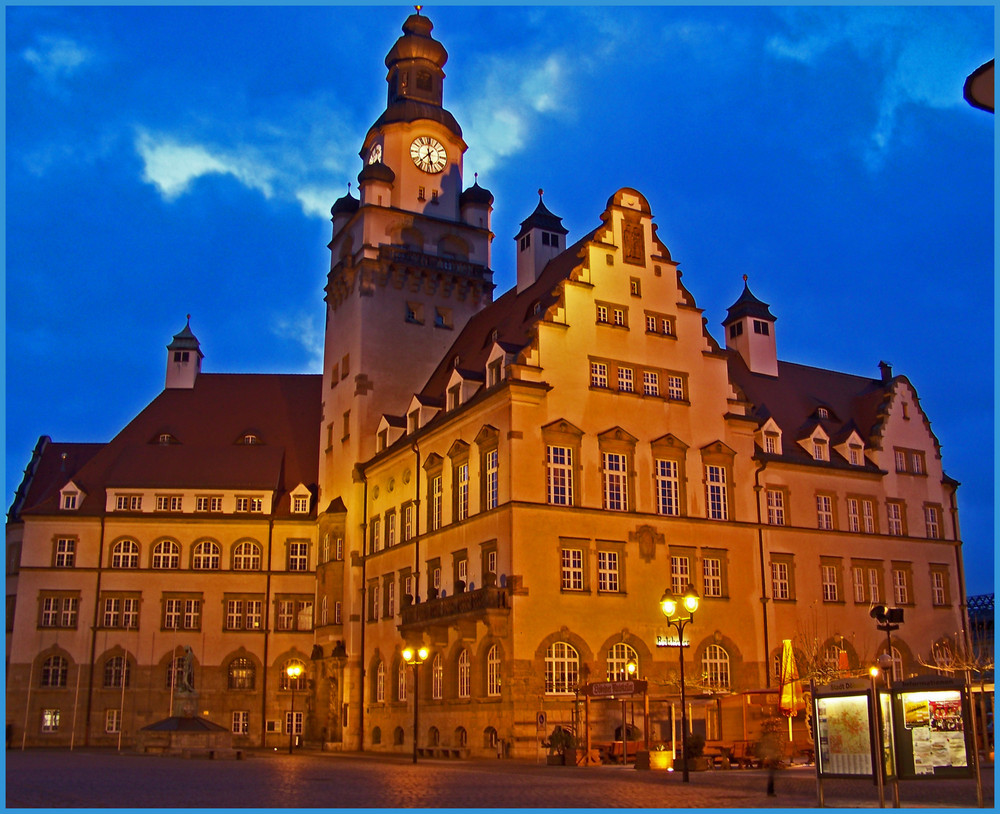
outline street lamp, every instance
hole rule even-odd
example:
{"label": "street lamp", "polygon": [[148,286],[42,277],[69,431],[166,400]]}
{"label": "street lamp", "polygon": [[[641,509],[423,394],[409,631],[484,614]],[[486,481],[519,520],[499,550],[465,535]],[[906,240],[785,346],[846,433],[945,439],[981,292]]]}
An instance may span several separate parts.
{"label": "street lamp", "polygon": [[[693,616],[699,605],[699,598],[693,586],[689,584],[679,603],[669,587],[665,590],[660,600],[661,610],[667,620],[668,626],[676,628],[678,636],[678,645],[680,657],[680,680],[682,735],[683,782],[689,782],[689,772],[686,746],[687,736],[687,724],[684,667],[684,630],[687,624],[693,622]],[[687,616],[679,616],[679,604],[687,612]]]}
{"label": "street lamp", "polygon": [[406,647],[402,652],[402,656],[405,663],[413,667],[414,683],[414,688],[413,747],[412,762],[417,764],[418,722],[419,688],[418,680],[419,676],[419,667],[427,658],[429,654],[429,650],[425,647],[421,647],[416,650],[410,647]]}
{"label": "street lamp", "polygon": [[873,665],[869,670],[873,700],[875,737],[873,746],[876,752],[875,768],[878,774],[877,783],[879,789],[880,807],[884,807],[884,776],[891,774],[892,780],[893,808],[900,808],[898,777],[895,765],[890,770],[889,757],[895,753],[890,739],[892,735],[884,730],[888,722],[882,716],[883,711],[877,687],[877,680],[881,674],[885,676],[886,687],[889,691],[893,660],[891,654],[881,654],[877,660],[877,666]]}
{"label": "street lamp", "polygon": [[[627,765],[627,742],[626,719],[626,696],[623,692],[622,697],[622,722],[621,726],[623,753],[623,765]],[[622,673],[622,679],[626,681],[631,680],[636,671],[637,667],[636,662],[630,659],[624,666]]]}
{"label": "street lamp", "polygon": [[289,754],[293,754],[295,731],[294,704],[295,691],[299,678],[303,672],[303,666],[297,662],[292,662],[286,668],[286,673],[292,693],[291,698],[291,711],[289,725]]}

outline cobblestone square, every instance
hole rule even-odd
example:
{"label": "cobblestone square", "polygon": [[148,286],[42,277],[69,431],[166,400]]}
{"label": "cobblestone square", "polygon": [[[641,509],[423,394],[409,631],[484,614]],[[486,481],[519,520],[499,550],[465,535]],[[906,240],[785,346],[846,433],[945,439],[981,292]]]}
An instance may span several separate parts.
{"label": "cobblestone square", "polygon": [[[522,760],[426,760],[414,765],[410,760],[354,754],[251,752],[242,760],[150,756],[91,749],[70,751],[46,750],[8,751],[6,757],[6,807],[11,808],[412,808],[816,808],[816,782],[813,767],[796,767],[778,772],[775,798],[766,797],[766,773],[758,770],[719,770],[692,773],[686,785],[678,774],[612,766],[584,768],[551,766]],[[931,780],[902,782],[899,793],[903,808],[975,808],[976,792],[974,780]],[[827,807],[878,807],[878,793],[872,782],[838,780],[824,783]],[[984,806],[993,808],[993,766],[983,769]]]}

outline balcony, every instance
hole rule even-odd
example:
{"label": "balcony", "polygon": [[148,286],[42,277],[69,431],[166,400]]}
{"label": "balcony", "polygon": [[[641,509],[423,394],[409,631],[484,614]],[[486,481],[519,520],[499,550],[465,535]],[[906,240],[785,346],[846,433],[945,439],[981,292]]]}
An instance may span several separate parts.
{"label": "balcony", "polygon": [[383,244],[379,246],[379,258],[382,263],[393,263],[407,266],[411,268],[438,273],[453,274],[480,280],[489,280],[490,271],[484,266],[457,259],[426,254],[410,248]]}
{"label": "balcony", "polygon": [[479,589],[450,596],[436,598],[401,609],[401,628],[404,628],[438,622],[448,623],[459,617],[485,617],[489,611],[500,611],[509,612],[509,592],[508,588],[492,587],[484,587]]}

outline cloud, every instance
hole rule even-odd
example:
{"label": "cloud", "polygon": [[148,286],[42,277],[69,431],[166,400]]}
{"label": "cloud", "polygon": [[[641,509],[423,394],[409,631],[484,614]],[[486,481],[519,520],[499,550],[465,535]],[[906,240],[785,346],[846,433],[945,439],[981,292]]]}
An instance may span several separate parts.
{"label": "cloud", "polygon": [[485,83],[476,86],[474,97],[456,104],[466,125],[466,139],[470,146],[470,161],[480,173],[488,172],[524,148],[540,117],[563,114],[567,109],[562,102],[566,97],[567,72],[565,55],[550,54],[536,63],[522,58],[492,57],[481,61],[471,73],[478,77],[486,77]]}
{"label": "cloud", "polygon": [[811,9],[789,9],[779,12],[789,31],[770,37],[765,44],[765,52],[776,59],[794,61],[818,68],[824,59],[835,59],[840,51],[847,49],[864,63],[876,100],[878,113],[869,133],[863,156],[870,169],[881,167],[890,150],[898,141],[899,113],[907,104],[936,109],[959,108],[964,105],[962,88],[966,75],[981,62],[976,55],[976,43],[982,40],[981,23],[975,16],[975,10],[950,8],[889,8],[824,9],[822,15]]}
{"label": "cloud", "polygon": [[26,48],[21,52],[22,58],[40,74],[48,83],[54,83],[61,78],[73,76],[85,65],[93,60],[94,55],[91,51],[66,37],[51,35],[39,35],[34,46]]}
{"label": "cloud", "polygon": [[322,371],[322,366],[324,349],[323,340],[323,333],[317,325],[314,318],[301,313],[294,315],[286,315],[277,317],[272,324],[271,331],[277,337],[291,340],[304,348],[308,356],[308,363],[305,372],[317,373]]}

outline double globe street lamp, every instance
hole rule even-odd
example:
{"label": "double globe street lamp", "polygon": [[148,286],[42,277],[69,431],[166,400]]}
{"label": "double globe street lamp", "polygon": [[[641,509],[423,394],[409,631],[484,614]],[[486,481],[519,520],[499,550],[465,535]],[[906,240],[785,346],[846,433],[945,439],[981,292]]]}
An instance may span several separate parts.
{"label": "double globe street lamp", "polygon": [[[683,782],[689,782],[689,773],[687,751],[687,724],[684,667],[684,628],[693,621],[693,616],[699,605],[699,597],[693,586],[689,584],[682,598],[679,601],[670,588],[665,589],[660,601],[661,610],[667,620],[668,626],[677,629],[680,670],[681,719],[682,727],[681,739],[683,767]],[[681,608],[687,612],[686,616],[680,615]]]}
{"label": "double globe street lamp", "polygon": [[418,681],[419,675],[419,667],[427,658],[429,654],[428,648],[422,647],[415,649],[407,646],[402,652],[402,657],[405,663],[413,667],[414,683],[413,689],[414,703],[413,734],[413,750],[412,759],[413,763],[417,763],[418,751],[418,721],[419,687]]}

